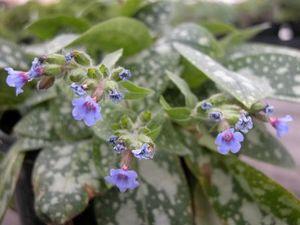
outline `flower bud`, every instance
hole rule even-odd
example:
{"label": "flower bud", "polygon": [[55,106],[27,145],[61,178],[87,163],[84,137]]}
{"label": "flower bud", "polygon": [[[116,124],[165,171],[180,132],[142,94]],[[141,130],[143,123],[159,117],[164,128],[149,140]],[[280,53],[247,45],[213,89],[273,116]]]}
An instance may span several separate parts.
{"label": "flower bud", "polygon": [[39,81],[37,85],[37,89],[39,90],[46,89],[50,88],[54,83],[55,79],[55,77],[51,76],[43,76]]}
{"label": "flower bud", "polygon": [[45,64],[43,68],[43,75],[50,76],[56,76],[61,74],[62,73],[62,69],[61,65],[53,64]]}
{"label": "flower bud", "polygon": [[91,58],[86,53],[78,51],[73,51],[74,60],[79,64],[86,66],[90,66],[92,62]]}
{"label": "flower bud", "polygon": [[264,110],[266,106],[263,102],[256,102],[258,103],[254,103],[251,107],[251,111],[254,112],[258,112]]}
{"label": "flower bud", "polygon": [[78,69],[74,69],[69,72],[69,77],[72,82],[79,82],[84,81],[82,80],[86,78],[85,72],[86,74],[85,70],[84,70],[81,68],[76,68]]}
{"label": "flower bud", "polygon": [[65,57],[63,55],[57,54],[50,54],[44,57],[44,62],[51,64],[53,64],[64,65],[65,63]]}
{"label": "flower bud", "polygon": [[107,80],[105,83],[105,88],[104,86],[105,91],[116,90],[118,89],[118,85],[115,81]]}
{"label": "flower bud", "polygon": [[140,114],[140,118],[142,122],[149,122],[151,120],[152,116],[151,112],[147,111],[145,111]]}

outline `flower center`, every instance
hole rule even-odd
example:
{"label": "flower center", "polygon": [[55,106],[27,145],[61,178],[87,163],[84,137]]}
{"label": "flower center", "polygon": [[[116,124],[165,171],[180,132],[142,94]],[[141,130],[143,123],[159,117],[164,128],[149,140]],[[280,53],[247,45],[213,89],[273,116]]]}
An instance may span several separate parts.
{"label": "flower center", "polygon": [[128,180],[128,176],[124,174],[119,173],[117,176],[117,179],[123,181],[127,181]]}
{"label": "flower center", "polygon": [[273,127],[276,127],[277,123],[278,123],[278,119],[275,117],[270,117],[270,122]]}
{"label": "flower center", "polygon": [[86,101],[84,104],[84,107],[89,111],[95,111],[96,108],[94,104],[93,103],[93,102]]}
{"label": "flower center", "polygon": [[230,142],[233,138],[233,133],[229,132],[225,132],[222,137],[223,140],[227,142]]}

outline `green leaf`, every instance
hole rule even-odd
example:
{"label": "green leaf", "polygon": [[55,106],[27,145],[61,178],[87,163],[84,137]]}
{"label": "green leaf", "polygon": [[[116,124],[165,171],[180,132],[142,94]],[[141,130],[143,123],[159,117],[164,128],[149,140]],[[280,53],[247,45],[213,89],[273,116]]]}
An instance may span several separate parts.
{"label": "green leaf", "polygon": [[234,72],[228,70],[218,63],[209,57],[194,49],[184,45],[175,42],[174,46],[178,52],[207,76],[209,78],[213,81],[223,89],[229,93],[247,107],[250,108],[252,104],[265,97],[269,94],[268,91],[268,87],[260,83],[254,83],[252,80]]}
{"label": "green leaf", "polygon": [[206,21],[201,23],[202,27],[203,26],[209,31],[213,34],[216,35],[223,35],[232,32],[236,31],[236,28],[232,25],[228,23],[226,23],[219,21]]}
{"label": "green leaf", "polygon": [[30,45],[23,48],[26,53],[34,55],[45,55],[55,53],[61,50],[67,46],[77,38],[78,38],[78,35],[76,34],[60,34],[51,40],[41,43]]}
{"label": "green leaf", "polygon": [[125,99],[140,99],[144,98],[149,95],[153,93],[153,91],[151,89],[140,87],[132,82],[128,81],[122,81],[121,83],[122,87],[126,89],[128,92],[125,93]]}
{"label": "green leaf", "polygon": [[169,116],[171,119],[175,121],[180,123],[181,122],[186,122],[191,119],[191,109],[186,107],[171,107],[161,95],[159,102],[160,101],[161,106],[163,107],[165,111]]}
{"label": "green leaf", "polygon": [[27,55],[26,55],[22,49],[13,43],[6,40],[0,38],[0,68],[8,67],[12,67],[16,69],[24,69],[22,70],[28,69]]}
{"label": "green leaf", "polygon": [[152,139],[153,141],[158,137],[161,132],[162,126],[163,126],[165,121],[165,117],[163,111],[158,111],[155,116],[147,123],[146,128],[150,130],[144,134],[146,135]]}
{"label": "green leaf", "polygon": [[248,28],[241,30],[236,30],[236,31],[231,33],[227,36],[221,40],[221,46],[226,50],[230,48],[232,47],[230,46],[235,46],[244,42],[248,40],[256,35],[262,31],[270,27],[271,26],[267,23],[263,23],[263,24],[258,25]]}
{"label": "green leaf", "polygon": [[300,101],[300,66],[299,68],[300,60],[300,55],[299,51],[287,48],[263,44],[246,44],[232,50],[225,65],[230,69],[247,76],[263,77],[265,83],[268,83],[273,89],[272,97],[287,100]]}
{"label": "green leaf", "polygon": [[205,28],[199,25],[192,23],[183,23],[174,29],[169,36],[170,41],[183,44],[196,49],[202,52],[212,56],[216,56],[219,55],[220,51],[220,47],[218,43],[212,34]]}
{"label": "green leaf", "polygon": [[151,33],[155,36],[157,36],[160,34],[165,32],[170,25],[171,13],[171,8],[172,6],[170,2],[166,1],[158,1],[150,3],[147,4],[143,7],[135,14],[135,18],[136,18],[143,22],[151,29]]}
{"label": "green leaf", "polygon": [[166,71],[169,71],[174,73],[177,71],[179,62],[180,55],[174,52],[169,44],[164,43],[162,44],[157,44],[151,48],[144,51],[134,57],[129,59],[126,64],[128,68],[132,71],[133,77],[134,82],[140,85],[140,86],[149,88],[155,91],[155,96],[157,99],[166,88],[168,84],[167,80]]}
{"label": "green leaf", "polygon": [[155,142],[158,151],[165,151],[168,153],[179,155],[185,155],[190,154],[190,152],[188,148],[183,144],[182,137],[179,133],[175,127],[170,121],[166,121],[159,136]]}
{"label": "green leaf", "polygon": [[1,176],[0,185],[0,222],[2,222],[3,218],[8,207],[15,190],[16,185],[23,162],[25,154],[21,153],[16,150],[11,149],[7,154],[4,159],[1,160],[0,169],[0,178]]}
{"label": "green leaf", "polygon": [[84,45],[89,48],[98,49],[109,52],[114,51],[118,49],[123,48],[125,56],[131,55],[138,52],[147,47],[152,43],[151,38],[148,30],[144,24],[134,19],[123,17],[114,18],[98,24],[92,27],[75,40],[70,44],[71,46],[78,45]]}
{"label": "green leaf", "polygon": [[98,224],[126,225],[141,224],[146,225],[157,224],[166,225],[170,224],[175,225],[193,224],[190,205],[191,203],[188,187],[179,160],[175,157],[162,152],[157,152],[155,160],[144,160],[139,162],[137,171],[139,175],[140,186],[136,190],[121,193],[114,187],[105,194],[105,195],[95,199],[95,213]]}
{"label": "green leaf", "polygon": [[[186,159],[189,167],[194,174],[199,180],[205,192],[217,213],[224,222],[223,223],[235,225],[253,224],[258,225],[281,224],[297,224],[296,215],[299,215],[299,201],[284,189],[261,173],[242,162],[233,156],[225,156],[209,151],[194,144],[192,148],[194,155]],[[278,199],[278,195],[288,202],[283,206],[280,202],[280,208],[278,208],[279,203]],[[255,194],[265,199],[265,195],[269,201],[266,205],[264,201],[259,200]],[[281,211],[287,213],[285,216],[279,213]],[[254,182],[250,184],[247,179],[250,179]],[[244,180],[244,174],[249,177]],[[271,191],[273,195],[266,194]]]}
{"label": "green leaf", "polygon": [[192,93],[189,87],[185,81],[180,77],[176,74],[172,73],[168,71],[167,70],[167,75],[171,80],[178,88],[185,97],[185,101],[187,106],[189,107],[193,107],[195,106],[197,101],[197,97]]}
{"label": "green leaf", "polygon": [[56,135],[54,133],[53,125],[50,121],[50,114],[47,108],[41,107],[34,109],[26,115],[18,122],[14,128],[15,133],[20,136],[25,137],[29,137],[34,139],[38,139],[51,140],[56,139]]}
{"label": "green leaf", "polygon": [[138,10],[143,2],[142,0],[128,0],[124,2],[121,3],[123,4],[120,10],[121,11],[120,14],[124,16],[129,16],[127,17],[134,15]]}
{"label": "green leaf", "polygon": [[108,69],[112,69],[121,57],[122,57],[123,53],[123,49],[120,49],[116,51],[108,54],[104,57],[101,63],[102,64],[104,64]]}
{"label": "green leaf", "polygon": [[39,19],[40,20],[35,21],[26,27],[27,30],[31,33],[42,39],[47,39],[55,36],[58,32],[63,31],[64,33],[69,32],[74,33],[72,32],[79,33],[86,31],[89,27],[89,24],[85,19],[67,15],[57,15],[55,16],[47,17]]}
{"label": "green leaf", "polygon": [[35,163],[33,174],[33,183],[35,198],[35,208],[38,216],[47,223],[62,224],[66,222],[82,212],[87,207],[89,200],[101,191],[100,175],[98,173],[97,166],[92,158],[93,156],[93,149],[91,141],[87,141],[64,145],[57,145],[43,150],[39,155]]}
{"label": "green leaf", "polygon": [[243,147],[241,153],[255,159],[261,160],[261,161],[272,164],[285,167],[294,167],[295,165],[294,161],[292,157],[279,140],[269,133],[269,132],[265,127],[260,125],[256,122],[255,128],[248,133],[246,137],[246,141],[243,143]]}

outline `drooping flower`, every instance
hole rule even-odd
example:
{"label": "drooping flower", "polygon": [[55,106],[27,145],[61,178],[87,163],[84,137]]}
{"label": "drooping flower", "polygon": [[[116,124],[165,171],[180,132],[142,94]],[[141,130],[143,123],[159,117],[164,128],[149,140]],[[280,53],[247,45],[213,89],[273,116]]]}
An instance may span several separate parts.
{"label": "drooping flower", "polygon": [[139,149],[133,150],[132,151],[132,152],[136,158],[141,159],[152,159],[154,155],[154,148],[150,145],[146,143],[144,143]]}
{"label": "drooping flower", "polygon": [[215,139],[215,143],[218,147],[218,151],[222,154],[226,154],[230,151],[233,153],[238,153],[241,147],[240,141],[241,143],[244,139],[243,135],[239,132],[235,132],[233,128],[229,128],[218,134],[217,138]]}
{"label": "drooping flower", "polygon": [[83,87],[82,85],[74,83],[73,82],[70,86],[74,93],[78,96],[83,96],[87,95],[87,93]]}
{"label": "drooping flower", "polygon": [[117,152],[118,153],[120,153],[126,150],[126,146],[124,142],[122,141],[117,141],[114,147],[113,146],[113,150]]}
{"label": "drooping flower", "polygon": [[249,115],[245,115],[244,113],[242,114],[241,115],[239,119],[235,125],[235,129],[240,131],[244,133],[246,133],[253,128],[253,123],[252,119]]}
{"label": "drooping flower", "polygon": [[72,113],[74,119],[77,120],[83,120],[86,125],[89,126],[93,126],[97,121],[102,119],[101,111],[100,113],[101,108],[98,104],[93,98],[89,96],[85,96],[85,97],[78,98],[73,100],[72,103],[72,104],[74,107]]}
{"label": "drooping flower", "polygon": [[34,58],[33,62],[32,60],[32,65],[28,73],[29,75],[30,80],[32,80],[41,76],[42,75],[44,70],[42,65],[41,60],[37,59],[39,58]]}
{"label": "drooping flower", "polygon": [[276,133],[278,137],[281,137],[287,133],[288,133],[289,128],[287,123],[293,121],[293,119],[290,115],[286,115],[286,116],[280,118],[274,117],[270,117],[270,122],[272,126],[276,129]]}
{"label": "drooping flower", "polygon": [[111,135],[107,141],[108,143],[112,145],[116,145],[117,144],[118,136],[112,135],[112,137]]}
{"label": "drooping flower", "polygon": [[121,92],[119,92],[116,90],[110,90],[109,93],[109,97],[114,103],[118,103],[123,100],[124,96]]}
{"label": "drooping flower", "polygon": [[5,68],[6,72],[7,70],[8,75],[6,79],[6,81],[7,85],[11,87],[15,87],[16,89],[16,95],[18,95],[21,93],[23,93],[23,91],[22,87],[29,81],[29,77],[27,72],[21,71],[16,71],[11,68]]}
{"label": "drooping flower", "polygon": [[220,122],[222,120],[223,116],[223,114],[222,113],[218,111],[213,111],[215,112],[210,112],[209,115],[210,120],[217,122]]}
{"label": "drooping flower", "polygon": [[201,105],[201,107],[200,105],[201,109],[205,111],[211,109],[212,108],[212,104],[209,102],[204,101]]}
{"label": "drooping flower", "polygon": [[124,69],[119,73],[119,77],[123,80],[127,80],[130,79],[132,75],[130,71],[131,70]]}
{"label": "drooping flower", "polygon": [[264,109],[264,112],[269,116],[273,114],[274,110],[274,106],[270,105],[267,104]]}
{"label": "drooping flower", "polygon": [[110,171],[110,175],[105,177],[105,181],[118,187],[118,188],[121,192],[125,192],[128,189],[132,190],[139,186],[139,182],[135,179],[137,179],[137,174],[134,170],[116,169],[111,169]]}

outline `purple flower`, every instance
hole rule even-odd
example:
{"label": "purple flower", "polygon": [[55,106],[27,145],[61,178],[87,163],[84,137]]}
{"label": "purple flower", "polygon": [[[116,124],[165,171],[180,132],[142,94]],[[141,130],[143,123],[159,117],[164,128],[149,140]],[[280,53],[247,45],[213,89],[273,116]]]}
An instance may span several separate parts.
{"label": "purple flower", "polygon": [[207,110],[211,109],[212,108],[212,104],[210,102],[206,102],[206,101],[200,104],[202,105],[200,106],[202,110],[206,111]]}
{"label": "purple flower", "polygon": [[218,151],[222,154],[227,154],[230,150],[232,153],[236,153],[240,150],[241,146],[240,141],[241,143],[244,139],[243,135],[239,132],[234,132],[234,129],[232,128],[228,129],[223,131],[224,132],[219,133],[216,139],[215,138],[215,143],[218,147]]}
{"label": "purple flower", "polygon": [[121,92],[119,92],[116,90],[110,90],[109,93],[109,97],[114,103],[118,103],[123,100],[124,96]]}
{"label": "purple flower", "polygon": [[152,159],[154,155],[154,150],[152,146],[146,143],[142,145],[141,148],[140,148],[136,150],[132,150],[132,152],[136,158],[141,159]]}
{"label": "purple flower", "polygon": [[107,141],[108,143],[112,145],[116,145],[117,144],[118,136],[112,135],[112,137],[111,135]]}
{"label": "purple flower", "polygon": [[116,141],[115,147],[114,145],[113,150],[117,152],[118,153],[120,153],[126,150],[126,146],[124,142],[120,141],[118,141],[117,143]]}
{"label": "purple flower", "polygon": [[74,54],[75,53],[71,52],[65,55],[65,57],[66,63],[70,63],[74,56]]}
{"label": "purple flower", "polygon": [[253,124],[252,119],[250,116],[246,115],[243,113],[240,117],[238,121],[235,125],[235,129],[240,131],[244,133],[246,133],[253,128]]}
{"label": "purple flower", "polygon": [[263,111],[269,116],[273,114],[274,110],[274,106],[270,105],[267,104],[264,109]]}
{"label": "purple flower", "polygon": [[29,77],[27,72],[20,71],[16,71],[11,68],[5,68],[6,72],[7,70],[8,75],[6,79],[6,81],[7,85],[11,87],[15,87],[16,89],[16,95],[18,95],[23,92],[23,91],[22,87],[29,81]]}
{"label": "purple flower", "polygon": [[270,122],[272,126],[276,129],[277,136],[280,137],[281,137],[287,133],[288,133],[289,128],[287,122],[289,122],[293,121],[293,119],[290,115],[286,115],[286,116],[280,118],[274,117],[270,117]]}
{"label": "purple flower", "polygon": [[217,122],[220,122],[222,120],[223,116],[223,114],[222,113],[218,111],[213,111],[215,112],[210,112],[209,115],[210,120]]}
{"label": "purple flower", "polygon": [[130,71],[131,70],[124,69],[119,73],[119,77],[123,80],[127,80],[130,79],[132,75]]}
{"label": "purple flower", "polygon": [[74,83],[73,82],[70,86],[73,91],[76,95],[81,97],[87,95],[86,91],[85,90],[82,85]]}
{"label": "purple flower", "polygon": [[105,177],[105,180],[106,182],[117,186],[121,192],[125,192],[128,189],[132,190],[139,186],[139,182],[135,179],[137,179],[137,173],[133,170],[115,169],[111,169],[110,171],[110,175]]}
{"label": "purple flower", "polygon": [[72,105],[74,106],[72,113],[74,119],[77,120],[83,120],[84,122],[87,126],[91,126],[95,124],[97,121],[102,119],[102,116],[100,112],[101,108],[95,100],[89,96],[85,96],[77,99],[75,99],[72,101]]}
{"label": "purple flower", "polygon": [[29,77],[31,81],[32,80],[41,76],[42,75],[44,70],[42,66],[41,60],[37,59],[39,58],[34,58],[33,62],[32,60],[32,65],[28,73],[29,73]]}

